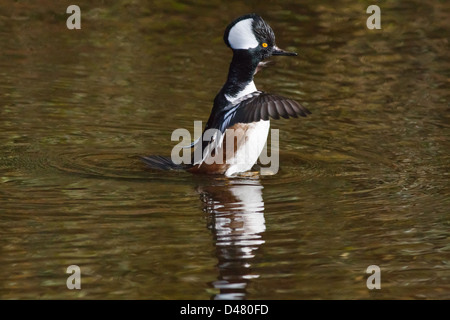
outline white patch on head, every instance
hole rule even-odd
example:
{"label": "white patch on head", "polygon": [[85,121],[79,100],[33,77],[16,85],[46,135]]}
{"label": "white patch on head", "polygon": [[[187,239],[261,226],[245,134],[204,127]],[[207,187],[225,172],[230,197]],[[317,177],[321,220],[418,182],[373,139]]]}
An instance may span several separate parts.
{"label": "white patch on head", "polygon": [[256,48],[259,44],[253,32],[252,24],[254,19],[250,18],[238,22],[230,29],[228,37],[228,41],[232,49],[245,49]]}

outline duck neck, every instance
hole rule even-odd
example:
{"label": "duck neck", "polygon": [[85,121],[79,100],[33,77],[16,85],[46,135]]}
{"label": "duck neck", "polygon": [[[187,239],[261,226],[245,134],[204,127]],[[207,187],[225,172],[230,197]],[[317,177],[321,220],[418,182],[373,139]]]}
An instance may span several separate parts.
{"label": "duck neck", "polygon": [[228,97],[235,99],[239,98],[241,96],[256,90],[253,82],[253,78],[257,67],[260,60],[255,59],[249,52],[248,50],[235,50],[229,69],[227,81],[222,89],[222,93]]}

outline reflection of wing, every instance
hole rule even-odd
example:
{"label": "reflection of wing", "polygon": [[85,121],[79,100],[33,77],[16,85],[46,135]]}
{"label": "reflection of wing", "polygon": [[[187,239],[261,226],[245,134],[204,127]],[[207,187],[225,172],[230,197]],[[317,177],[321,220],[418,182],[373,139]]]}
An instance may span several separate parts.
{"label": "reflection of wing", "polygon": [[302,116],[304,117],[311,113],[309,110],[302,106],[296,101],[280,96],[259,91],[255,91],[239,99],[222,111],[224,113],[222,117],[218,117],[216,122],[211,125],[212,128],[216,128],[223,132],[228,128],[237,123],[246,123],[257,122],[261,120],[269,120],[269,117],[276,119],[281,117],[285,118]]}

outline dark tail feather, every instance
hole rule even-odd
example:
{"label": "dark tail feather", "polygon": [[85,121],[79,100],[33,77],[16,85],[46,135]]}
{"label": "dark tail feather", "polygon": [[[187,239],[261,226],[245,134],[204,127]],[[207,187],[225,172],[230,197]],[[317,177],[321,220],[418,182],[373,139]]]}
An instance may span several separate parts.
{"label": "dark tail feather", "polygon": [[141,160],[149,166],[150,168],[162,170],[185,170],[189,168],[189,166],[184,164],[174,164],[170,157],[158,156],[147,156],[145,157],[141,157]]}

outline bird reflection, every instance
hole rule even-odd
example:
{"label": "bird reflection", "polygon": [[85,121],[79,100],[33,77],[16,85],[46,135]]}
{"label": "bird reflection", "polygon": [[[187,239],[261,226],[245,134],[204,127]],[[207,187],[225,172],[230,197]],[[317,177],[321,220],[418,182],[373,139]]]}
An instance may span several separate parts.
{"label": "bird reflection", "polygon": [[245,299],[248,285],[252,279],[260,277],[251,270],[253,261],[258,250],[264,242],[263,235],[265,230],[264,205],[262,194],[262,186],[258,178],[218,179],[209,182],[198,188],[202,200],[204,204],[204,210],[207,214],[208,226],[214,237],[219,274],[218,279],[210,284],[220,292],[211,298],[215,299]]}

